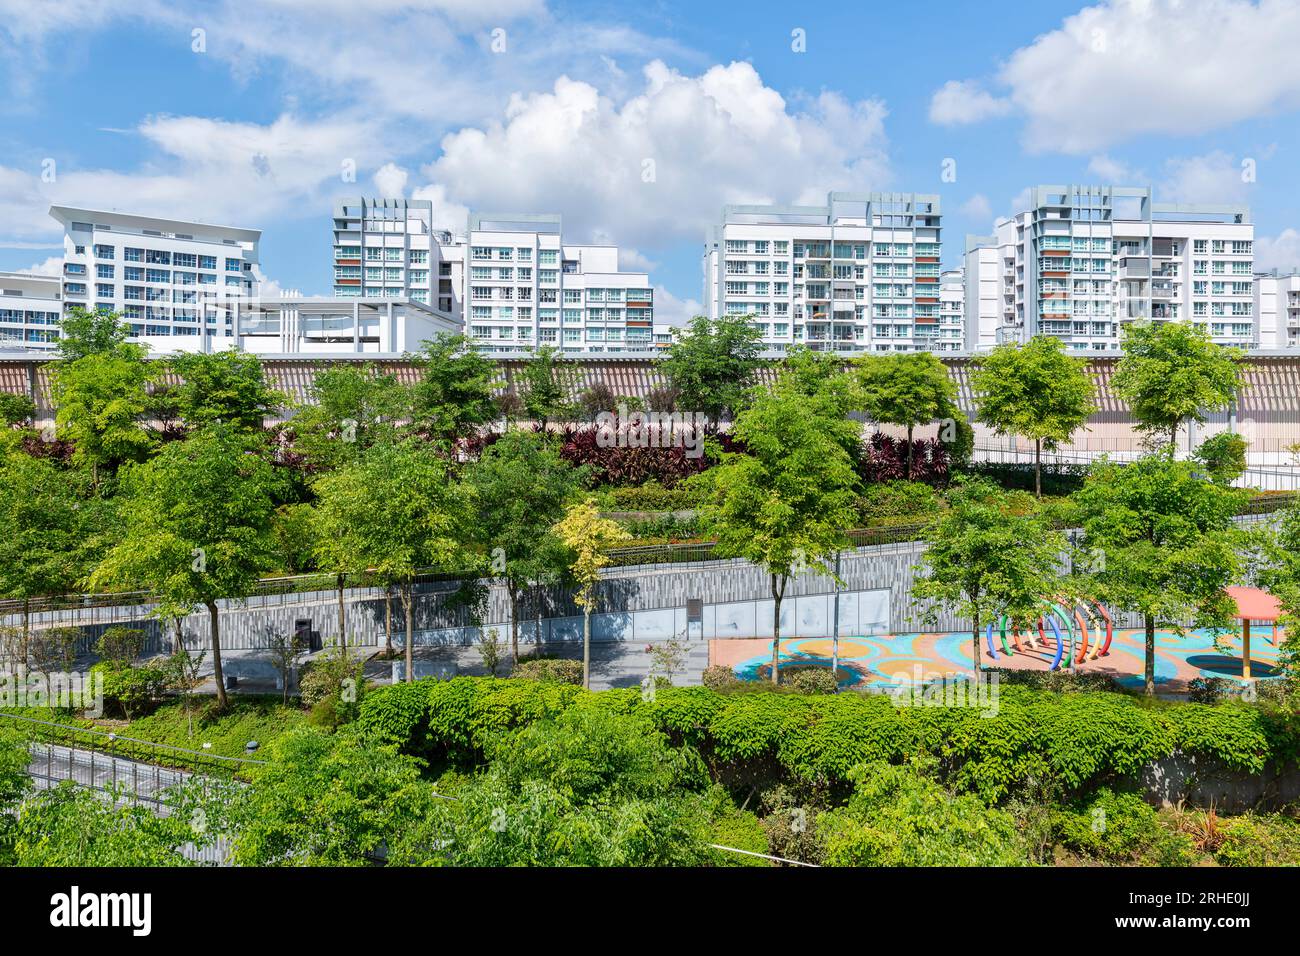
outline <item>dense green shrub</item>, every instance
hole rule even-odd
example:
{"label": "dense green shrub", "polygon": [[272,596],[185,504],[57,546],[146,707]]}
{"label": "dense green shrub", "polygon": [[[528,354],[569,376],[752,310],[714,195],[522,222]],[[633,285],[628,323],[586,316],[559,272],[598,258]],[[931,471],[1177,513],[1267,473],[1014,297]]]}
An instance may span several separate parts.
{"label": "dense green shrub", "polygon": [[356,719],[365,691],[364,662],[337,648],[326,651],[303,667],[299,679],[300,695],[303,703],[311,707],[311,723],[327,730]]}
{"label": "dense green shrub", "polygon": [[1054,831],[1061,844],[1081,853],[1110,862],[1130,862],[1157,842],[1160,836],[1157,811],[1135,793],[1118,793],[1103,787],[1087,799],[1056,810],[1053,815]]}
{"label": "dense green shrub", "polygon": [[663,688],[646,700],[636,688],[594,692],[552,681],[461,677],[372,692],[362,707],[361,724],[414,753],[470,762],[481,760],[492,742],[517,729],[575,708],[641,716],[673,742],[697,748],[720,778],[765,786],[781,781],[821,782],[844,791],[853,767],[872,762],[899,764],[921,753],[935,757],[941,780],[960,791],[973,791],[989,804],[1004,801],[1047,777],[1068,797],[1131,778],[1152,762],[1178,751],[1219,762],[1227,769],[1256,773],[1268,759],[1282,759],[1294,751],[1297,733],[1290,717],[1243,705],[1150,704],[1130,695],[1098,692],[1059,694],[1012,686],[1000,688],[995,712],[973,708],[902,706],[887,695],[846,693],[825,696],[767,692],[723,693],[709,687]]}
{"label": "dense green shrub", "polygon": [[943,500],[939,492],[929,484],[915,481],[898,480],[866,485],[858,504],[859,515],[865,523],[897,518],[908,518],[918,521],[922,521],[940,511],[943,506]]}
{"label": "dense green shrub", "polygon": [[844,866],[1007,866],[1029,862],[1010,813],[987,806],[972,794],[953,794],[925,773],[926,764],[891,765],[877,762],[856,767],[849,776],[856,786],[847,806],[820,815],[817,828],[826,845],[826,863]]}
{"label": "dense green shrub", "polygon": [[834,675],[827,669],[816,667],[808,668],[790,668],[789,683],[794,690],[800,693],[814,695],[835,694],[839,688]]}
{"label": "dense green shrub", "polygon": [[576,685],[582,685],[582,662],[564,659],[537,658],[522,661],[512,669],[512,677],[541,681],[550,681]]}
{"label": "dense green shrub", "polygon": [[652,481],[641,485],[616,487],[607,490],[610,510],[633,511],[677,511],[691,509],[696,502],[692,488],[684,484],[669,488]]}
{"label": "dense green shrub", "polygon": [[150,661],[137,667],[121,661],[106,660],[92,666],[92,674],[102,675],[106,709],[120,714],[130,720],[161,698],[168,679],[168,672],[160,661]]}
{"label": "dense green shrub", "polygon": [[704,669],[701,680],[704,687],[714,690],[722,690],[734,688],[742,682],[731,667],[723,665],[710,665]]}
{"label": "dense green shrub", "polygon": [[[757,816],[751,812],[737,809],[733,809],[713,819],[710,842],[720,845],[752,853],[771,854],[767,833]],[[772,865],[769,861],[759,857],[716,849],[713,865],[730,867],[747,866],[765,867]]]}
{"label": "dense green shrub", "polygon": [[1215,860],[1222,865],[1237,866],[1259,866],[1296,865],[1300,862],[1300,821],[1275,814],[1265,815],[1245,814],[1223,819],[1220,824],[1221,841],[1214,853]]}

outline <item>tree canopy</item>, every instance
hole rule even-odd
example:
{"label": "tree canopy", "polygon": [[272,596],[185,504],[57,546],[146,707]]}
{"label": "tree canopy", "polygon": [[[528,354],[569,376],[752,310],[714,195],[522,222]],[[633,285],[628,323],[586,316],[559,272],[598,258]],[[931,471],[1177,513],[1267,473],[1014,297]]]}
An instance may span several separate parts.
{"label": "tree canopy", "polygon": [[676,406],[687,411],[704,413],[714,423],[738,412],[757,371],[761,367],[762,335],[747,316],[725,316],[712,320],[698,315],[683,329],[677,330],[659,365],[661,372],[676,395]]}
{"label": "tree canopy", "polygon": [[1111,384],[1116,392],[1129,406],[1141,429],[1156,439],[1174,444],[1180,427],[1187,421],[1205,422],[1205,412],[1225,409],[1235,400],[1240,384],[1240,350],[1214,344],[1206,331],[1190,323],[1168,322],[1163,324],[1135,323],[1126,330],[1122,344],[1123,356],[1116,368]]}
{"label": "tree canopy", "polygon": [[1066,355],[1060,340],[1053,336],[1036,336],[1023,345],[1015,342],[1004,343],[979,360],[972,382],[978,409],[978,420],[992,428],[998,435],[1022,435],[1035,443],[1035,491],[1041,495],[1041,450],[1069,440],[1095,410],[1095,387],[1082,359]]}

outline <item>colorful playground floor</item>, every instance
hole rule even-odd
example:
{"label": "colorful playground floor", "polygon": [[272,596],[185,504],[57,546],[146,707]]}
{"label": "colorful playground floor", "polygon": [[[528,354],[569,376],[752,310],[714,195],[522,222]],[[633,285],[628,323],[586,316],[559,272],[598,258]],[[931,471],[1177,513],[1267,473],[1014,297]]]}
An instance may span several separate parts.
{"label": "colorful playground floor", "polygon": [[[969,633],[913,633],[841,637],[839,644],[839,679],[842,687],[916,682],[973,673],[972,641]],[[1211,632],[1193,631],[1183,636],[1163,630],[1157,633],[1156,680],[1160,690],[1170,693],[1184,693],[1190,680],[1200,677],[1240,678],[1242,670],[1240,635],[1230,635],[1219,638],[1227,653],[1217,649]],[[1107,655],[1072,665],[1079,672],[1109,674],[1125,685],[1141,686],[1144,667],[1144,635],[1141,629],[1116,629]],[[731,666],[742,679],[765,679],[771,656],[771,639],[723,639],[711,641],[710,663]],[[830,667],[832,656],[831,638],[812,637],[782,640],[781,663]],[[1055,645],[1050,638],[1045,646],[1005,655],[999,647],[996,658],[991,658],[982,639],[981,665],[1049,670]],[[1276,676],[1277,649],[1266,635],[1256,632],[1251,643],[1252,676],[1266,679]]]}

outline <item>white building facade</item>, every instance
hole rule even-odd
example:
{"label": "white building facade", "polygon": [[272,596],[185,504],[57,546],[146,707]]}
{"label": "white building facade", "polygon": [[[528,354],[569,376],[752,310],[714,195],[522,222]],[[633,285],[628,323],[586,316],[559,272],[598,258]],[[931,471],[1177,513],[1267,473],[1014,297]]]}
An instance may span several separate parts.
{"label": "white building facade", "polygon": [[622,271],[619,267],[619,250],[616,246],[564,244],[560,215],[471,214],[466,242],[465,319],[468,334],[483,352],[506,354],[548,345],[566,352],[609,353],[646,352],[655,347],[653,291],[647,273]]}
{"label": "white building facade", "polygon": [[1300,347],[1300,271],[1282,275],[1275,272],[1255,274],[1255,309],[1259,330],[1259,344],[1261,348],[1272,348],[1283,349]]}
{"label": "white building facade", "polygon": [[50,213],[65,228],[62,297],[64,310],[78,305],[89,310],[111,310],[121,315],[136,337],[154,340],[175,339],[176,350],[197,351],[199,338],[230,335],[229,328],[216,324],[223,312],[204,310],[204,305],[255,295],[262,280],[258,256],[259,230],[52,205]]}
{"label": "white building facade", "polygon": [[333,216],[333,276],[335,297],[375,299],[380,298],[409,299],[458,318],[462,311],[464,247],[448,232],[434,228],[432,202],[425,200],[357,198],[344,199],[335,205]]}
{"label": "white building facade", "polygon": [[1029,208],[997,223],[995,235],[968,237],[965,252],[967,348],[974,350],[1044,334],[1059,337],[1071,351],[1118,351],[1124,326],[1135,321],[1188,321],[1207,329],[1214,342],[1250,349],[1261,346],[1255,311],[1253,268],[1254,230],[1247,207],[1156,204],[1148,187],[1054,185],[1031,188]]}
{"label": "white building facade", "polygon": [[0,272],[0,349],[17,349],[51,350],[57,345],[62,308],[63,279],[59,276],[47,276],[18,272]]}
{"label": "white building facade", "polygon": [[706,243],[703,261],[705,307],[709,316],[750,315],[770,352],[782,353],[798,343],[822,351],[961,351],[964,336],[941,320],[941,210],[938,196],[909,193],[830,193],[825,206],[726,206]]}

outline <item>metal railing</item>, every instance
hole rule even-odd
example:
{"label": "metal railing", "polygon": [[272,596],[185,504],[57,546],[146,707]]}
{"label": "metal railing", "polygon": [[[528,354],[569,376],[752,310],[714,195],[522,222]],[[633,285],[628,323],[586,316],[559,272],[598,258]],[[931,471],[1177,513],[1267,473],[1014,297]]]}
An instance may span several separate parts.
{"label": "metal railing", "polygon": [[136,764],[146,764],[162,772],[179,775],[181,779],[190,775],[221,780],[237,780],[245,776],[253,767],[265,764],[264,760],[246,757],[233,757],[129,737],[113,732],[56,721],[47,721],[16,714],[0,712],[0,721],[19,729],[32,743],[100,756],[102,766],[110,771],[114,783],[118,782],[116,766],[103,762],[108,760]]}

